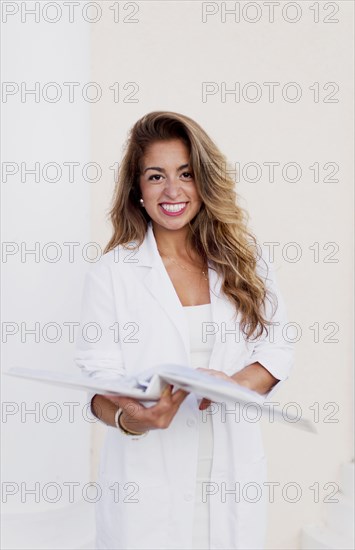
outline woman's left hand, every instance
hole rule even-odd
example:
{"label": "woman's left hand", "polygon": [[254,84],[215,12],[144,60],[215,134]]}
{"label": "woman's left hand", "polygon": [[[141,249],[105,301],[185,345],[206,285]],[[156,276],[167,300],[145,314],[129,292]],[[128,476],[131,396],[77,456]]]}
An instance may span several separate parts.
{"label": "woman's left hand", "polygon": [[[226,380],[231,382],[238,383],[234,379],[223,372],[212,369],[200,368],[195,369],[201,371],[202,371],[218,378]],[[200,403],[199,408],[200,410],[204,410],[211,404],[211,400],[206,398],[203,398]]]}

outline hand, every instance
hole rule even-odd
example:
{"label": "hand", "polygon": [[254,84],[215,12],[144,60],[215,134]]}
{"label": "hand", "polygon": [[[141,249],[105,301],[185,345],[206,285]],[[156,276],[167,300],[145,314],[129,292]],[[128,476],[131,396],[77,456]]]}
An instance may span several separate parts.
{"label": "hand", "polygon": [[[238,383],[234,379],[223,372],[222,371],[218,371],[213,369],[197,368],[196,370],[202,371],[218,378],[220,378],[231,382]],[[203,398],[200,403],[199,408],[201,410],[205,410],[211,404],[211,400],[206,398]]]}
{"label": "hand", "polygon": [[123,409],[121,416],[122,425],[129,430],[136,432],[144,432],[148,430],[161,429],[167,429],[175,416],[181,404],[189,393],[180,389],[172,393],[173,385],[168,385],[164,390],[158,402],[154,405],[150,407],[145,407],[141,402],[136,399],[119,396],[104,396],[118,405]]}

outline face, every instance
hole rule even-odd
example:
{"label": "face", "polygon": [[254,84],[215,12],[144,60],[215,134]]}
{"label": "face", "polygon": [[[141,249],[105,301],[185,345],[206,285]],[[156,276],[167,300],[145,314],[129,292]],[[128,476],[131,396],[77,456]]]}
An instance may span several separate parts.
{"label": "face", "polygon": [[141,161],[142,168],[139,182],[145,209],[154,223],[167,229],[175,230],[183,228],[199,211],[202,203],[199,197],[195,183],[191,165],[189,163],[189,150],[183,141],[178,139],[153,142],[147,149]]}

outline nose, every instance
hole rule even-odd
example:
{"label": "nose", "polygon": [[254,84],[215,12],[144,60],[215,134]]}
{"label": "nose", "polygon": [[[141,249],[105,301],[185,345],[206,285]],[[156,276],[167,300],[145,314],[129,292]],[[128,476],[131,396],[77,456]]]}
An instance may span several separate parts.
{"label": "nose", "polygon": [[180,194],[181,190],[181,183],[180,179],[173,176],[167,176],[164,190],[164,194],[170,198],[172,199],[176,199]]}

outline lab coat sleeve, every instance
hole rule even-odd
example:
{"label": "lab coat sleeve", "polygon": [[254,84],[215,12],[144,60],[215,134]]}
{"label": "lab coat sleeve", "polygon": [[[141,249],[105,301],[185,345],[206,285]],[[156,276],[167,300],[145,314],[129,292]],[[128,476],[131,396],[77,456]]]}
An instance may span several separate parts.
{"label": "lab coat sleeve", "polygon": [[263,248],[261,256],[258,261],[258,271],[264,280],[267,288],[274,294],[271,296],[272,304],[270,304],[270,298],[266,300],[265,314],[267,319],[273,322],[273,326],[268,326],[268,335],[265,331],[262,336],[258,338],[248,364],[258,362],[270,372],[273,376],[279,380],[270,391],[263,396],[268,399],[274,394],[287,379],[294,365],[294,352],[295,330],[292,325],[287,326],[288,321],[286,306],[282,295],[279,289],[274,267],[267,258],[267,252]]}
{"label": "lab coat sleeve", "polygon": [[[121,346],[118,340],[118,323],[111,274],[109,267],[99,260],[98,264],[92,265],[86,274],[82,296],[80,324],[75,343],[74,363],[81,369],[83,375],[92,378],[99,378],[107,380],[114,379],[121,376],[125,376],[125,369],[123,361]],[[91,407],[91,400],[97,392],[88,392],[89,416],[94,419]]]}

